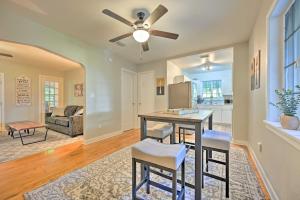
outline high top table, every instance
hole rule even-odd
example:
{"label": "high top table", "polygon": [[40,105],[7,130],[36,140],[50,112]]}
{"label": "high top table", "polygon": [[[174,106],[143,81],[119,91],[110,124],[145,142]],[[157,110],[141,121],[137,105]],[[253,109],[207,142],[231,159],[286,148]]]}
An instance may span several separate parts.
{"label": "high top table", "polygon": [[141,131],[140,132],[141,136],[141,140],[145,139],[147,134],[147,121],[151,121],[171,123],[173,126],[173,131],[171,139],[172,143],[176,143],[176,137],[175,124],[180,124],[195,125],[195,183],[194,187],[195,191],[195,199],[200,200],[202,196],[202,123],[208,120],[208,128],[212,131],[213,110],[199,110],[199,113],[188,114],[182,115],[170,114],[163,112],[156,112],[148,114],[142,114],[138,115],[140,118]]}

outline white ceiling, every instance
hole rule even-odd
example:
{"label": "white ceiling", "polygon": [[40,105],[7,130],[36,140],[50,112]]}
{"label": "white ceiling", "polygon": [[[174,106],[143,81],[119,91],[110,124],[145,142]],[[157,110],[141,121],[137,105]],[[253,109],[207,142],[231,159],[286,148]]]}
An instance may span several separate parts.
{"label": "white ceiling", "polygon": [[170,62],[182,69],[184,73],[191,74],[206,72],[208,71],[203,71],[203,65],[206,61],[206,59],[200,57],[204,56],[208,56],[208,61],[212,63],[211,64],[212,69],[209,71],[220,71],[230,69],[232,68],[233,58],[233,48],[225,48],[227,49],[222,49],[210,52],[192,55],[174,59],[168,60],[168,62]]}
{"label": "white ceiling", "polygon": [[[161,1],[155,0],[91,0],[87,1],[81,0],[11,0],[7,1],[1,1],[0,6],[3,2],[13,12],[17,12],[32,19],[37,22],[45,25],[62,32],[76,37],[91,44],[105,47],[135,63],[143,63],[164,58],[174,57],[181,54],[215,47],[249,40],[249,38],[258,12],[261,4],[262,0],[168,0]],[[153,28],[160,30],[172,32],[179,34],[179,39],[175,41],[156,37],[151,37],[149,43],[150,51],[143,54],[142,59],[140,59],[140,46],[134,41],[132,37],[121,41],[127,46],[121,47],[116,44],[109,43],[108,40],[116,36],[132,31],[131,28],[101,13],[104,8],[109,9],[126,18],[132,21],[137,20],[133,16],[134,10],[142,8],[152,11],[160,4],[162,4],[168,8],[169,12],[156,22]]]}
{"label": "white ceiling", "polygon": [[12,57],[13,58],[0,56],[0,62],[2,61],[6,61],[21,64],[25,66],[27,65],[29,66],[33,66],[43,68],[51,69],[59,71],[65,71],[70,70],[75,68],[79,68],[82,66],[79,64],[74,62],[57,55],[36,47],[20,44],[2,41],[0,41],[0,53],[10,54],[10,55],[14,56]]}

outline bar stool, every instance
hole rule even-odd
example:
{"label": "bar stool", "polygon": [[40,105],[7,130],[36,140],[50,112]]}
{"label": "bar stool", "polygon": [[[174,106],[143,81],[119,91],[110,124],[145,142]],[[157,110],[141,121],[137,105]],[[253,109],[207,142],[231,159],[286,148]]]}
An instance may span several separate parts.
{"label": "bar stool", "polygon": [[162,143],[163,143],[163,140],[169,136],[170,136],[170,143],[172,143],[171,141],[171,137],[173,130],[173,129],[172,125],[168,124],[160,123],[150,128],[147,128],[147,138],[151,138],[156,140]]}
{"label": "bar stool", "polygon": [[[206,168],[204,172],[202,164],[203,176],[207,176],[224,182],[226,183],[226,198],[229,198],[229,152],[231,139],[232,139],[230,134],[228,133],[218,131],[208,130],[207,129],[202,136],[203,152],[206,151]],[[226,171],[225,178],[223,177],[217,176],[208,172],[208,162],[212,162],[220,164],[225,165]],[[209,156],[210,151],[220,152],[225,154],[225,162],[223,161],[216,160]],[[202,187],[205,187],[204,186],[203,177],[202,178]]]}
{"label": "bar stool", "polygon": [[[180,124],[178,130],[179,128],[178,136],[179,134],[179,143],[180,143],[184,142],[182,143],[193,144],[185,141],[187,140],[185,138],[186,132],[187,130],[192,131],[194,132],[191,134],[194,134],[195,128],[195,126],[193,125]],[[181,138],[182,135],[182,140]]]}
{"label": "bar stool", "polygon": [[[146,188],[147,194],[150,194],[150,185],[172,193],[172,200],[181,200],[185,199],[185,158],[186,154],[185,145],[181,144],[163,144],[156,141],[148,138],[134,145],[131,150],[132,150],[132,197],[134,200],[137,199],[137,192],[146,182]],[[150,180],[150,167],[161,169],[172,173],[172,188],[170,188],[154,181]],[[139,184],[136,183],[136,164],[139,163],[145,166],[143,169],[144,171],[143,176]],[[177,171],[181,166],[181,190],[177,192]]]}

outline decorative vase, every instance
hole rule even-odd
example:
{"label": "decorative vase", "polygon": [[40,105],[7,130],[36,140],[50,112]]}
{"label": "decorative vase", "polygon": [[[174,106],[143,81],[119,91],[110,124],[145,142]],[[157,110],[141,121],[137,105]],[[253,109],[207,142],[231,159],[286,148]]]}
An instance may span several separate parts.
{"label": "decorative vase", "polygon": [[299,118],[296,116],[290,116],[283,114],[280,117],[280,121],[282,128],[292,130],[297,130],[299,127]]}

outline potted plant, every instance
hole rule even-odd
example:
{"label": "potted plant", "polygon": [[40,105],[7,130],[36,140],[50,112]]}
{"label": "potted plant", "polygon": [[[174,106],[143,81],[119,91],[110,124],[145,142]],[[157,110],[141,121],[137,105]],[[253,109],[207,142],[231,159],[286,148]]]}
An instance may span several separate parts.
{"label": "potted plant", "polygon": [[[296,115],[300,101],[300,95],[298,94],[299,95],[294,94],[292,90],[288,89],[283,89],[279,90],[275,90],[276,95],[277,93],[278,98],[278,102],[274,104],[275,103],[270,103],[279,109],[282,113],[280,117],[280,122],[282,127],[286,129],[295,130],[299,128],[299,119]],[[298,84],[297,88],[300,89],[300,87]]]}

